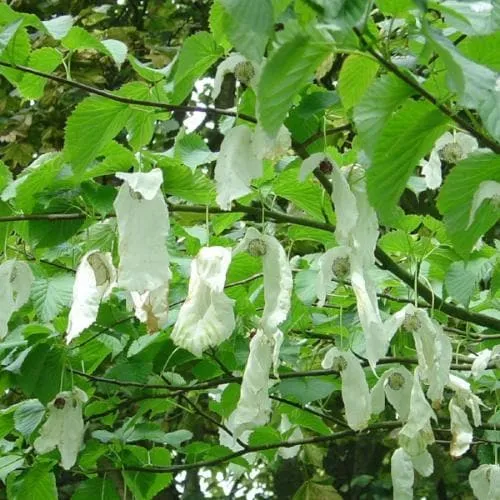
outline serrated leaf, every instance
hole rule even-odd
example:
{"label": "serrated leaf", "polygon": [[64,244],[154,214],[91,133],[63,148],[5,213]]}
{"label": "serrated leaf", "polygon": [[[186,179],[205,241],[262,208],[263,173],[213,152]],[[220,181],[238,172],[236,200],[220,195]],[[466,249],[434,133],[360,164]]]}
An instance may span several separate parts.
{"label": "serrated leaf", "polygon": [[5,483],[5,481],[10,472],[18,469],[23,467],[24,463],[24,457],[17,455],[6,455],[1,457],[0,458],[0,480]]}
{"label": "serrated leaf", "polygon": [[212,35],[206,32],[199,32],[186,39],[180,52],[174,77],[174,90],[170,100],[174,104],[180,104],[191,92],[195,81],[222,56],[223,51],[217,44]]}
{"label": "serrated leaf", "polygon": [[89,479],[79,484],[74,494],[72,495],[71,500],[88,500],[92,498],[98,499],[115,500],[120,500],[120,497],[113,482],[109,479],[94,477],[96,478]]}
{"label": "serrated leaf", "polygon": [[464,33],[470,35],[483,35],[492,33],[500,28],[500,4],[495,0],[483,0],[479,2],[476,0],[446,0],[436,5],[436,8],[443,12],[446,23]]}
{"label": "serrated leaf", "polygon": [[42,21],[43,25],[51,36],[56,40],[60,40],[66,36],[73,25],[74,21],[75,21],[73,17],[69,15],[64,15],[53,18],[47,21]]}
{"label": "serrated leaf", "polygon": [[427,28],[424,32],[431,46],[441,57],[447,68],[447,82],[450,89],[457,94],[459,104],[467,108],[472,108],[477,110],[483,121],[484,125],[488,131],[496,140],[500,140],[500,89],[497,84],[497,75],[490,69],[464,57],[451,41],[440,34]]}
{"label": "serrated leaf", "polygon": [[209,20],[210,30],[217,44],[224,48],[226,52],[230,50],[231,44],[228,39],[225,26],[227,22],[227,14],[224,8],[219,0],[215,0],[212,5],[210,12]]}
{"label": "serrated leaf", "polygon": [[298,400],[301,404],[306,404],[310,402],[325,398],[335,391],[340,390],[340,381],[333,379],[328,379],[324,377],[303,377],[305,378],[289,379],[284,379],[273,388],[285,397],[291,396]]}
{"label": "serrated leaf", "polygon": [[45,407],[36,399],[29,399],[22,402],[16,409],[14,413],[14,421],[15,429],[27,438],[31,435],[43,419],[45,412]]}
{"label": "serrated leaf", "polygon": [[[279,432],[274,428],[269,426],[261,427],[256,429],[250,434],[248,444],[251,446],[259,446],[271,444],[276,444],[281,442],[281,436]],[[278,451],[278,447],[270,450],[260,452],[269,460],[273,460],[273,459]]]}
{"label": "serrated leaf", "polygon": [[372,4],[372,0],[329,0],[323,3],[325,10],[325,19],[338,28],[342,29],[351,28],[354,26],[358,26],[364,20],[367,13],[370,9]]}
{"label": "serrated leaf", "polygon": [[61,312],[63,308],[69,306],[71,300],[74,277],[68,274],[60,274],[50,277],[39,277],[33,282],[31,294],[31,298],[39,319],[43,322],[50,322]]}
{"label": "serrated leaf", "polygon": [[199,171],[193,173],[190,168],[180,163],[176,160],[172,160],[164,159],[160,165],[164,173],[164,178],[163,187],[165,192],[171,195],[178,196],[194,203],[209,204],[215,202],[215,188],[213,182]]}
{"label": "serrated leaf", "polygon": [[286,43],[273,53],[264,66],[257,90],[257,111],[259,122],[269,135],[275,136],[283,122],[297,94],[312,78],[315,70],[331,50],[331,45],[317,36],[313,37],[299,34],[292,40]]}
{"label": "serrated leaf", "polygon": [[345,110],[348,110],[357,105],[375,77],[379,66],[377,62],[365,56],[355,54],[349,56],[344,62],[341,69],[337,88]]}
{"label": "serrated leaf", "polygon": [[107,48],[95,37],[84,29],[78,26],[73,26],[69,31],[65,37],[61,39],[61,44],[66,48],[73,51],[93,49],[99,52],[109,55]]}
{"label": "serrated leaf", "polygon": [[298,182],[299,168],[289,168],[280,173],[273,183],[273,189],[276,194],[292,202],[299,208],[303,210],[316,219],[323,221],[326,219],[333,220],[333,213],[330,200],[321,187],[311,179],[307,179],[303,182]]}
{"label": "serrated leaf", "polygon": [[180,137],[179,135],[176,139],[175,146],[175,157],[192,169],[194,169],[199,166],[212,162],[216,159],[216,155],[212,153],[202,137],[196,134],[187,134]]}
{"label": "serrated leaf", "polygon": [[[20,65],[25,65],[27,62],[30,54],[31,44],[29,36],[25,28],[14,27],[12,35],[3,51],[1,51],[0,60],[9,64]],[[9,82],[16,86],[23,77],[24,73],[16,69],[5,67],[0,67],[0,74],[4,76]],[[8,36],[6,38],[7,41]]]}
{"label": "serrated leaf", "polygon": [[342,497],[332,485],[328,484],[323,484],[312,481],[308,481],[303,484],[295,494],[292,500],[313,500],[317,499],[326,500],[342,500]]}
{"label": "serrated leaf", "polygon": [[500,156],[492,153],[481,153],[472,156],[458,163],[447,176],[438,198],[438,209],[443,216],[447,231],[457,252],[463,257],[467,256],[478,239],[496,223],[500,214],[500,209],[494,208],[492,204],[484,203],[480,206],[475,215],[473,224],[468,226],[473,197],[482,182],[489,180],[500,182]]}
{"label": "serrated leaf", "polygon": [[[63,59],[61,53],[55,49],[48,47],[43,47],[32,52],[29,59],[28,64],[29,67],[50,74],[61,64]],[[25,73],[18,85],[20,91],[23,97],[27,99],[38,99],[42,97],[47,80],[47,79],[27,73]]]}
{"label": "serrated leaf", "polygon": [[272,4],[270,0],[220,0],[223,7],[227,15],[225,21],[225,29],[228,39],[236,49],[239,52],[249,59],[260,62],[264,53],[269,37],[273,29],[273,20],[274,14]]}
{"label": "serrated leaf", "polygon": [[431,150],[435,142],[446,130],[448,118],[444,115],[431,104],[423,101],[408,101],[391,117],[382,130],[374,150],[371,167],[367,172],[367,182],[369,197],[372,204],[382,216],[390,216],[396,206],[409,178],[418,164],[421,158]]}
{"label": "serrated leaf", "polygon": [[387,121],[392,114],[413,92],[409,86],[394,76],[390,75],[384,75],[376,80],[368,89],[359,103],[354,109],[354,119],[362,147],[366,154],[371,157],[375,148],[378,138]]}
{"label": "serrated leaf", "polygon": [[57,500],[58,496],[55,477],[54,473],[48,471],[45,463],[31,467],[19,480],[20,484],[17,493],[17,498],[28,498],[31,500]]}
{"label": "serrated leaf", "polygon": [[22,19],[13,22],[5,27],[0,34],[0,55],[1,55],[15,35],[17,31],[23,23]]}
{"label": "serrated leaf", "polygon": [[130,109],[128,105],[100,97],[88,97],[78,105],[69,118],[66,126],[64,152],[65,157],[73,166],[77,175],[81,175],[90,162],[95,159],[102,149],[124,128],[130,115]]}

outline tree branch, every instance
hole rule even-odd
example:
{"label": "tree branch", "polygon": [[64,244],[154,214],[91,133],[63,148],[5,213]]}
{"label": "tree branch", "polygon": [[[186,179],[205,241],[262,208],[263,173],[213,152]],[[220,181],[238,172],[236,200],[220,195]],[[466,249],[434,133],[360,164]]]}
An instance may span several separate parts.
{"label": "tree branch", "polygon": [[0,61],[0,66],[6,67],[54,81],[61,84],[83,90],[91,94],[96,95],[118,102],[126,104],[152,107],[169,111],[200,112],[210,114],[223,115],[235,117],[254,123],[258,121],[252,116],[222,109],[197,106],[192,106],[176,105],[160,102],[129,98],[115,94],[109,91],[103,90],[92,86],[44,72],[28,67]]}
{"label": "tree branch", "polygon": [[476,129],[473,125],[459,115],[455,113],[448,107],[438,101],[436,97],[431,94],[409,75],[402,70],[397,65],[386,59],[368,43],[362,34],[357,28],[352,28],[358,37],[364,49],[369,53],[383,66],[389,71],[412,88],[421,96],[433,105],[462,128],[466,130],[482,144],[498,154],[500,154],[500,144],[485,134],[481,131]]}

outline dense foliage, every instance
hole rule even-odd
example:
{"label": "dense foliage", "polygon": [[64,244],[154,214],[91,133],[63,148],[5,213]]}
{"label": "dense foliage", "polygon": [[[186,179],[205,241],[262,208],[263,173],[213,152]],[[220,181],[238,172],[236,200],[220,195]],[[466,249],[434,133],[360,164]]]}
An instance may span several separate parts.
{"label": "dense foliage", "polygon": [[500,3],[496,0],[195,0],[120,0],[116,2],[15,0],[0,4],[0,317],[0,497],[9,499],[226,498],[330,499],[347,498],[500,498],[499,432],[500,245],[498,220],[500,216]]}

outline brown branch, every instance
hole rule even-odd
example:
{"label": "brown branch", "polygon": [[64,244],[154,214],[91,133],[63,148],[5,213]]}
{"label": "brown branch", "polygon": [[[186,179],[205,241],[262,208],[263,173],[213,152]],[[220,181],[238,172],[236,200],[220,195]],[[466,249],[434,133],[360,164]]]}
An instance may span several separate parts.
{"label": "brown branch", "polygon": [[500,144],[493,139],[474,127],[473,125],[459,115],[453,112],[449,107],[444,104],[439,102],[438,99],[421,86],[416,80],[393,63],[388,60],[368,43],[362,34],[357,28],[352,28],[360,41],[363,48],[369,53],[384,67],[414,90],[421,96],[433,105],[457,124],[477,139],[480,143],[489,148],[496,153],[500,155]]}
{"label": "brown branch", "polygon": [[251,122],[256,123],[257,120],[252,116],[222,109],[197,106],[193,106],[175,105],[161,102],[130,98],[118,95],[114,93],[72,80],[57,76],[53,74],[47,73],[28,67],[0,61],[0,66],[6,67],[54,81],[61,84],[83,90],[91,94],[96,95],[118,102],[126,104],[157,108],[169,111],[194,112],[200,112],[210,114],[223,115],[235,117]]}

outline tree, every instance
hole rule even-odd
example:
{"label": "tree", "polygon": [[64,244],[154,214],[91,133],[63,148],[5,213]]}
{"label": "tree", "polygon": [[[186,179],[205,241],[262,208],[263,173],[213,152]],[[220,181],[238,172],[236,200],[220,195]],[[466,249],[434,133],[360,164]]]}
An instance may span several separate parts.
{"label": "tree", "polygon": [[498,385],[500,268],[497,224],[500,214],[500,113],[498,44],[500,8],[497,2],[316,0],[119,1],[114,5],[83,1],[44,3],[22,0],[0,5],[1,148],[0,179],[0,346],[2,402],[0,412],[0,476],[3,498],[57,498],[315,498],[497,498],[500,494]]}

